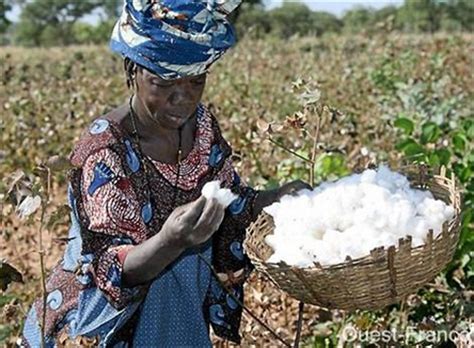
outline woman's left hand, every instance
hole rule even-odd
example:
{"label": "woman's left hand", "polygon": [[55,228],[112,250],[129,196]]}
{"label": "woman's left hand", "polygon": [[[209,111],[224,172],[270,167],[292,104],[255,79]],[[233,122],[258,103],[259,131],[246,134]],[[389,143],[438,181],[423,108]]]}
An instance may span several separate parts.
{"label": "woman's left hand", "polygon": [[278,200],[285,195],[294,195],[299,191],[305,189],[312,190],[312,187],[308,184],[301,180],[296,180],[291,182],[290,182],[283,185],[278,189],[277,197],[276,197],[275,201],[279,201]]}

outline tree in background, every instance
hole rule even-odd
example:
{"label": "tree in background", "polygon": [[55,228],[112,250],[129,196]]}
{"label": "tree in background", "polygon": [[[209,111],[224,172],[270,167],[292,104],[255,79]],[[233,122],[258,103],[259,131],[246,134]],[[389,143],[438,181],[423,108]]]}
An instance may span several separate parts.
{"label": "tree in background", "polygon": [[101,4],[101,0],[83,0],[79,1],[61,0],[37,0],[33,2],[24,2],[19,22],[17,26],[16,37],[17,42],[21,44],[34,46],[47,45],[55,45],[59,44],[64,45],[75,43],[75,39],[73,33],[74,24],[85,15],[90,13]]}
{"label": "tree in background", "polygon": [[269,15],[271,23],[272,32],[276,34],[282,38],[286,39],[295,34],[304,35],[313,34],[315,30],[312,12],[304,3],[284,1],[282,6],[269,11]]}
{"label": "tree in background", "polygon": [[114,26],[121,13],[123,4],[123,0],[103,0],[101,5],[97,8],[101,9],[98,12],[99,21],[96,25],[80,22],[75,23],[73,30],[74,30],[74,37],[77,44],[98,44],[107,42],[109,39]]}
{"label": "tree in background", "polygon": [[123,4],[123,0],[104,0],[102,5],[105,13],[106,19],[110,20],[117,19],[121,14]]}
{"label": "tree in background", "polygon": [[12,7],[11,8],[11,4],[5,1],[0,1],[0,34],[2,34],[6,32],[8,28],[11,23],[7,18],[6,16],[6,12],[10,11]]}
{"label": "tree in background", "polygon": [[367,8],[363,7],[359,7],[348,11],[344,13],[343,19],[344,27],[344,31],[351,33],[358,33],[362,31],[369,26],[372,21],[372,13],[373,11]]}
{"label": "tree in background", "polygon": [[[363,33],[377,33],[383,28],[384,33],[394,30],[410,33],[434,32],[438,30],[449,31],[474,31],[474,0],[406,0],[401,7],[389,6],[377,10],[370,8],[360,7],[347,11],[341,19],[329,13],[312,10],[302,2],[284,0],[281,7],[270,10],[266,10],[262,0],[246,0],[232,15],[230,19],[235,25],[239,36],[249,35],[259,38],[270,35],[286,39],[294,35],[307,35],[320,36],[328,32]],[[23,45],[36,46],[79,44],[98,44],[107,42],[114,24],[121,12],[124,0],[0,0],[0,44],[14,43]],[[21,9],[20,22],[11,24],[5,15],[14,5]],[[93,25],[79,20],[94,11],[97,15],[98,23]]]}
{"label": "tree in background", "polygon": [[462,30],[472,32],[474,31],[474,0],[449,0],[444,3],[441,3],[440,6],[442,6],[442,11],[439,25],[441,30],[452,31],[457,31]]}
{"label": "tree in background", "polygon": [[238,17],[234,19],[234,23],[238,34],[238,38],[248,34],[255,38],[260,38],[270,33],[272,29],[271,24],[270,18],[264,7],[263,3],[250,3],[244,2],[239,9],[239,13]]}
{"label": "tree in background", "polygon": [[474,27],[474,0],[405,0],[404,5],[399,9],[397,17],[398,26],[405,32],[434,32],[439,30],[450,31],[473,31]]}
{"label": "tree in background", "polygon": [[399,9],[398,22],[404,31],[411,32],[433,32],[439,29],[439,2],[431,0],[405,0],[404,5]]}
{"label": "tree in background", "polygon": [[312,18],[314,29],[314,33],[319,36],[327,32],[337,33],[341,31],[343,27],[343,21],[339,19],[334,15],[327,12],[319,11],[314,11],[312,14]]}
{"label": "tree in background", "polygon": [[390,22],[390,29],[397,29],[393,27],[394,22],[397,17],[399,9],[394,6],[387,6],[380,9],[374,9],[359,6],[352,10],[346,11],[342,19],[344,30],[344,32],[353,34],[357,33],[366,32],[372,33],[377,32],[380,28],[379,24],[386,24],[386,22]]}
{"label": "tree in background", "polygon": [[285,1],[281,7],[269,11],[267,15],[270,21],[271,31],[275,34],[282,38],[288,38],[296,34],[301,36],[308,35],[320,36],[326,32],[339,32],[342,27],[342,21],[335,16],[329,13],[320,11],[311,11],[304,3]]}

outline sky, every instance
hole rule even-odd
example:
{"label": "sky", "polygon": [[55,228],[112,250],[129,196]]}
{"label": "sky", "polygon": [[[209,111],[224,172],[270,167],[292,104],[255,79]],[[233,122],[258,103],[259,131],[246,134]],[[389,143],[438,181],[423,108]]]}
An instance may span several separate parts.
{"label": "sky", "polygon": [[[346,1],[329,0],[315,1],[303,0],[302,2],[308,5],[312,10],[329,12],[337,16],[342,16],[344,12],[355,7],[359,6],[376,8],[380,8],[386,6],[393,5],[398,6],[403,4],[404,0],[344,0]],[[272,8],[281,5],[282,1],[274,0],[266,0],[264,2],[268,8]]]}
{"label": "sky", "polygon": [[[347,0],[343,1],[333,0],[322,0],[318,1],[303,0],[299,1],[307,4],[312,10],[329,12],[337,16],[342,16],[344,12],[355,7],[360,6],[366,7],[379,8],[390,5],[402,5],[404,1],[402,0]],[[13,21],[17,21],[19,16],[19,10],[18,6],[15,6],[12,11],[7,12],[7,18]],[[263,0],[267,8],[272,8],[280,6],[283,0]],[[92,14],[85,17],[83,21],[93,24],[98,21],[99,18],[97,14]]]}

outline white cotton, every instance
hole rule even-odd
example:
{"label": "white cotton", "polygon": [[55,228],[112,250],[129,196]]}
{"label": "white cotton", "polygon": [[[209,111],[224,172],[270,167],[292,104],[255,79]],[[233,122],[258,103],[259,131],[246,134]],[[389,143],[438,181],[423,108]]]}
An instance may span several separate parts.
{"label": "white cotton", "polygon": [[201,191],[202,195],[208,199],[215,198],[222,206],[227,207],[237,198],[237,195],[233,194],[230,189],[226,188],[220,188],[220,181],[212,181],[205,184]]}
{"label": "white cotton", "polygon": [[203,195],[208,199],[212,198],[216,196],[217,192],[220,188],[220,182],[218,181],[212,181],[205,184],[201,191],[202,195]]}
{"label": "white cotton", "polygon": [[27,196],[20,204],[17,208],[17,211],[21,219],[24,219],[36,212],[39,209],[41,205],[41,200],[40,196],[36,195],[38,196]]}
{"label": "white cotton", "polygon": [[434,198],[431,192],[411,188],[408,179],[401,174],[392,171],[386,166],[382,166],[376,170],[369,169],[359,174],[354,174],[333,182],[325,182],[313,190],[304,189],[298,192],[296,196],[287,195],[277,202],[263,209],[274,218],[275,228],[272,235],[266,236],[265,241],[274,251],[268,262],[283,262],[298,267],[312,267],[316,262],[322,265],[330,265],[344,262],[347,257],[355,259],[369,255],[374,248],[383,246],[387,248],[393,245],[397,246],[399,239],[411,235],[414,248],[426,243],[428,231],[433,229],[433,239],[441,233],[443,223],[453,218],[455,214],[454,208]]}

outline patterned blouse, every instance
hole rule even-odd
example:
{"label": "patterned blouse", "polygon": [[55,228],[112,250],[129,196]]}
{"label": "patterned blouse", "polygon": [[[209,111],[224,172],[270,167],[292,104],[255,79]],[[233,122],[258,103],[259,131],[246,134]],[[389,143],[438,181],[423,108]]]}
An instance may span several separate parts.
{"label": "patterned blouse", "polygon": [[[231,148],[222,136],[216,119],[204,105],[199,105],[196,113],[197,127],[193,149],[180,164],[178,181],[176,165],[158,162],[148,157],[141,158],[136,143],[107,115],[95,120],[79,140],[70,156],[74,168],[69,173],[70,182],[68,190],[69,203],[72,210],[68,244],[63,258],[54,268],[47,282],[46,335],[47,346],[61,345],[67,342],[105,346],[127,346],[132,343],[135,331],[152,311],[147,303],[154,302],[150,289],[154,288],[152,282],[129,288],[121,285],[122,265],[129,250],[159,232],[165,221],[175,208],[198,198],[205,183],[219,179],[223,186],[230,188],[238,196],[226,210],[224,221],[201,252],[208,257],[219,278],[225,282],[228,289],[243,302],[243,283],[251,271],[252,266],[242,247],[245,231],[251,221],[256,191],[242,183],[231,162]],[[208,269],[206,278],[198,284],[191,283],[191,292],[201,290],[202,314],[206,331],[211,325],[216,335],[240,343],[239,329],[242,311],[222,287],[213,274]],[[40,334],[39,325],[43,311],[42,301],[38,299],[33,305],[25,322],[22,346],[39,346]],[[165,272],[185,272],[189,275],[191,269],[198,269],[195,261],[182,261],[197,250],[187,251],[154,281],[167,278]],[[170,300],[178,306],[184,302],[172,297],[186,295],[169,291]],[[143,166],[147,166],[148,186]],[[150,188],[150,195],[146,191],[146,187]]]}

